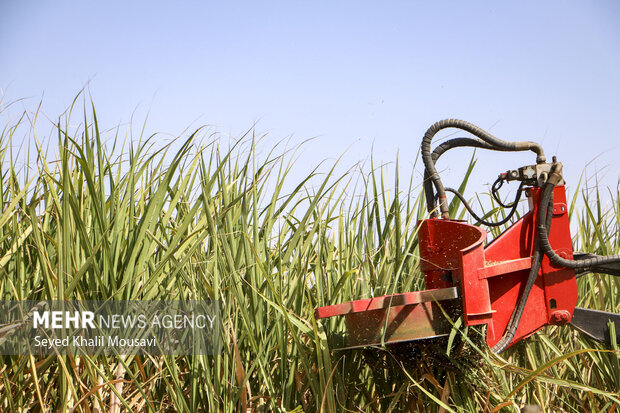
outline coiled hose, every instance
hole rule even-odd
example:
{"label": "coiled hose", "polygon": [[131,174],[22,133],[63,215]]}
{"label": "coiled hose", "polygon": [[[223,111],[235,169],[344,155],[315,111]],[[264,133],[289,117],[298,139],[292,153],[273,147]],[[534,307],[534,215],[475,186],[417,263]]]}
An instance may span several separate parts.
{"label": "coiled hose", "polygon": [[[521,196],[523,188],[523,182],[519,187],[514,200],[511,204],[507,205],[502,202],[495,192],[501,187],[503,181],[499,178],[493,185],[493,196],[500,205],[505,208],[511,208],[507,216],[499,222],[489,222],[478,216],[473,210],[463,195],[453,188],[445,187],[444,191],[452,193],[459,198],[467,210],[477,222],[487,226],[499,226],[504,224],[510,220],[516,211],[516,206]],[[480,148],[490,150],[496,150],[496,147],[479,139],[461,137],[463,138],[455,138],[442,143],[434,149],[431,155],[434,164],[436,164],[438,159],[446,152],[451,149],[459,147],[469,147]],[[433,205],[433,212],[436,201],[433,191],[433,184],[429,177],[429,172],[425,168],[424,175],[424,189],[427,205]]]}
{"label": "coiled hose", "polygon": [[[501,151],[520,151],[531,150],[537,154],[536,163],[544,163],[546,160],[543,149],[539,144],[527,141],[513,142],[505,141],[498,138],[485,131],[477,126],[465,121],[456,119],[445,119],[434,124],[427,130],[423,138],[421,146],[422,159],[425,166],[425,172],[435,188],[439,199],[439,206],[442,218],[449,218],[449,214],[445,189],[441,180],[437,172],[431,151],[431,142],[435,135],[440,131],[447,128],[458,128],[470,133],[479,138],[488,145],[485,149]],[[436,217],[434,194],[426,193],[427,204],[427,208],[432,217]],[[469,146],[467,145],[457,145],[460,146]]]}
{"label": "coiled hose", "polygon": [[[438,159],[446,152],[451,149],[459,147],[468,147],[481,148],[491,150],[495,147],[479,139],[469,138],[455,138],[442,143],[434,149],[431,155],[433,165],[435,165]],[[434,212],[435,198],[433,191],[433,183],[430,177],[429,171],[425,167],[424,174],[424,191],[429,212]]]}
{"label": "coiled hose", "polygon": [[478,216],[473,210],[467,201],[462,194],[455,189],[448,187],[444,187],[445,191],[453,193],[456,197],[460,199],[466,209],[470,214],[477,222],[490,227],[496,226],[500,226],[508,222],[516,212],[518,206],[518,202],[522,194],[525,183],[521,182],[516,194],[514,201],[508,206],[501,205],[507,208],[511,208],[508,214],[501,221],[495,222],[490,222]]}
{"label": "coiled hose", "polygon": [[620,262],[620,255],[602,256],[597,256],[576,260],[567,259],[559,256],[553,249],[550,244],[548,236],[548,229],[543,218],[546,216],[548,209],[552,210],[553,206],[553,192],[554,188],[562,179],[560,164],[554,164],[546,181],[543,186],[540,204],[537,228],[538,237],[540,246],[544,254],[548,256],[551,262],[559,266],[572,269],[582,269],[586,268],[591,271],[596,272],[598,266]]}

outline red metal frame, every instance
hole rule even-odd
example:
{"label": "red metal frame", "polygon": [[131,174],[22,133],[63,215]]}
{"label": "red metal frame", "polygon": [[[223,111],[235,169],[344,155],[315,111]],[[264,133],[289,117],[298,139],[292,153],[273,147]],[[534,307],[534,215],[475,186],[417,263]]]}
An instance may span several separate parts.
{"label": "red metal frame", "polygon": [[[450,286],[451,282],[445,280],[449,274],[457,281],[461,289],[464,320],[466,325],[487,324],[487,343],[492,347],[503,336],[511,316],[524,289],[531,265],[531,259],[536,243],[535,227],[537,222],[541,188],[527,188],[526,193],[529,199],[530,211],[485,247],[483,243],[488,235],[483,229],[454,220],[430,219],[421,222],[419,230],[420,251],[427,288],[436,288]],[[545,325],[567,323],[571,319],[577,300],[577,289],[574,270],[556,267],[544,256],[537,280],[529,294],[523,314],[511,345],[531,335]],[[556,186],[554,194],[553,214],[549,235],[550,244],[563,257],[572,259],[572,245],[564,186]]]}
{"label": "red metal frame", "polygon": [[[350,336],[360,338],[354,342],[360,345],[376,336],[380,327],[400,322],[402,326],[395,326],[392,330],[402,332],[395,341],[403,341],[410,333],[410,339],[422,338],[414,329],[437,324],[436,317],[430,310],[435,308],[430,302],[419,302],[420,295],[429,294],[456,286],[460,289],[465,325],[487,325],[487,342],[489,346],[495,345],[503,336],[511,316],[524,289],[531,266],[531,258],[536,246],[536,226],[541,193],[541,188],[527,188],[526,193],[529,199],[530,211],[498,237],[484,246],[488,234],[483,229],[457,220],[441,219],[427,219],[419,223],[419,247],[427,291],[356,301],[317,309],[316,314],[317,318],[345,315]],[[546,325],[567,323],[571,319],[577,300],[577,288],[574,270],[554,266],[545,255],[536,282],[530,292],[518,328],[510,345],[531,335]],[[564,186],[556,186],[554,192],[553,214],[549,235],[550,244],[560,256],[571,259],[573,254]],[[359,329],[373,332],[365,336]]]}

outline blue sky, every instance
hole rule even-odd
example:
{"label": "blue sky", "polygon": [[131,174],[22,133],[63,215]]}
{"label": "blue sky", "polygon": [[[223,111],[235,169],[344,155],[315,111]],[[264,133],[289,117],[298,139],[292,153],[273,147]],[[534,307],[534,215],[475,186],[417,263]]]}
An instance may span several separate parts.
{"label": "blue sky", "polygon": [[[303,150],[296,173],[303,175],[315,162],[347,152],[342,163],[347,167],[374,154],[376,161],[392,162],[398,154],[403,170],[410,173],[423,133],[434,121],[450,117],[466,119],[507,140],[533,140],[542,143],[548,155],[557,154],[572,186],[590,160],[589,175],[601,170],[603,183],[615,186],[620,172],[620,133],[615,123],[620,114],[620,3],[612,1],[484,2],[207,2],[86,2],[0,1],[0,83],[5,103],[27,97],[2,115],[16,117],[23,109],[34,110],[41,99],[43,114],[54,120],[87,83],[101,122],[106,128],[127,123],[134,112],[139,124],[149,110],[148,131],[177,135],[187,128],[208,124],[213,129],[236,137],[256,123],[274,142],[292,135],[293,143],[317,136]],[[479,153],[473,190],[481,190],[502,171],[533,162],[531,155]],[[471,151],[455,151],[440,161],[448,184],[458,181]],[[423,171],[419,165],[413,170],[417,177]]]}

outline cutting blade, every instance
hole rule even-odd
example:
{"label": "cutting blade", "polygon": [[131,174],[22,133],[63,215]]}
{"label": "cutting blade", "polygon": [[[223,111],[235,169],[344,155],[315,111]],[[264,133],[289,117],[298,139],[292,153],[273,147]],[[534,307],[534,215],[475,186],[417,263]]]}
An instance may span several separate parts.
{"label": "cutting blade", "polygon": [[570,325],[582,333],[598,341],[602,342],[611,343],[611,335],[610,324],[614,324],[616,343],[620,343],[620,314],[611,313],[607,312],[576,307],[571,320]]}

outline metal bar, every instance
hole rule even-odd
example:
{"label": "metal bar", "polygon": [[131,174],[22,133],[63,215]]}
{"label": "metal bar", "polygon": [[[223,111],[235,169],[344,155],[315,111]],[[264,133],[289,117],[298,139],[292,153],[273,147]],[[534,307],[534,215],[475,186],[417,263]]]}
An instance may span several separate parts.
{"label": "metal bar", "polygon": [[513,272],[524,270],[529,270],[531,267],[531,257],[522,258],[496,263],[485,263],[487,264],[479,273],[479,277],[480,279],[493,277],[507,274]]}
{"label": "metal bar", "polygon": [[391,295],[353,301],[322,307],[317,308],[315,311],[316,318],[324,318],[362,312],[383,309],[391,307],[415,304],[427,302],[449,300],[458,298],[459,294],[456,287],[444,288]]}

